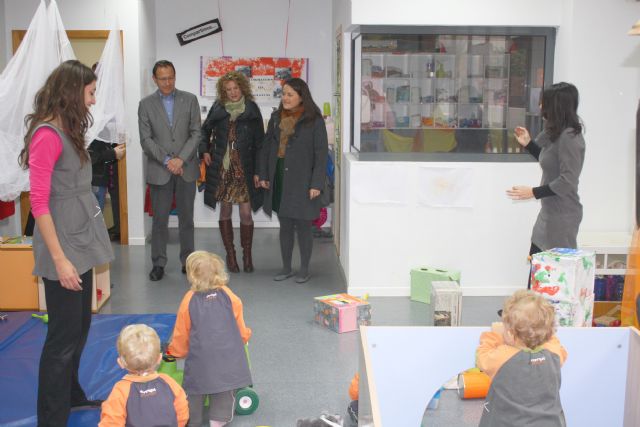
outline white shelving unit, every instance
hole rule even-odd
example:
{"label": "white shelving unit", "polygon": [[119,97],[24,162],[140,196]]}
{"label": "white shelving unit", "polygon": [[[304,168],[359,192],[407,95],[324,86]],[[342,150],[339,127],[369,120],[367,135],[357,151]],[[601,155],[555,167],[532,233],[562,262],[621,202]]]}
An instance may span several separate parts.
{"label": "white shelving unit", "polygon": [[[627,259],[632,238],[630,233],[611,233],[585,232],[578,235],[578,244],[579,248],[594,251],[596,258],[596,269],[595,269],[596,281],[599,277],[616,276],[625,276],[627,272]],[[622,304],[620,300],[596,300],[594,306],[594,319],[612,313],[616,313],[618,317],[620,312],[616,309]]]}

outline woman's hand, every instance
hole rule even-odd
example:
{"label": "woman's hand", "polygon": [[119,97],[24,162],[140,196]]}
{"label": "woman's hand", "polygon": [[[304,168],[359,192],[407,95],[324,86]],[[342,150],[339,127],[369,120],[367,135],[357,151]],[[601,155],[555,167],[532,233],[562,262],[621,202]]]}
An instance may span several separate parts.
{"label": "woman's hand", "polygon": [[534,196],[532,189],[532,187],[524,186],[513,186],[512,188],[507,190],[506,193],[509,198],[513,200],[525,200],[533,198]]}
{"label": "woman's hand", "polygon": [[121,145],[118,145],[114,148],[115,154],[116,159],[119,160],[121,159],[125,156],[126,152],[126,146],[123,144],[119,144]]}
{"label": "woman's hand", "polygon": [[257,189],[258,188],[260,188],[260,180],[258,175],[254,175],[253,178],[254,187]]}
{"label": "woman's hand", "polygon": [[320,195],[321,191],[317,189],[312,188],[309,190],[309,194],[310,200],[312,200]]}
{"label": "woman's hand", "polygon": [[82,281],[76,269],[70,261],[66,257],[54,262],[58,276],[60,282],[63,287],[69,290],[76,291],[81,291],[83,287],[79,284],[83,282]]}
{"label": "woman's hand", "polygon": [[530,135],[527,129],[523,127],[517,127],[514,129],[514,133],[517,141],[522,147],[526,147],[529,143],[531,139]]}
{"label": "woman's hand", "polygon": [[206,166],[210,166],[210,165],[212,161],[211,155],[208,153],[204,153],[203,155],[203,159],[205,163]]}
{"label": "woman's hand", "polygon": [[268,190],[270,187],[270,182],[266,180],[260,180],[259,182],[259,186],[263,188]]}

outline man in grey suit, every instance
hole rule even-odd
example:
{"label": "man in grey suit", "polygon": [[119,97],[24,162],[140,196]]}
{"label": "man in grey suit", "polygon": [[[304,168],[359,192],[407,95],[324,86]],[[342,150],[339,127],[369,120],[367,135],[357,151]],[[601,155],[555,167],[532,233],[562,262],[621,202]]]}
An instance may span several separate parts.
{"label": "man in grey suit", "polygon": [[168,221],[174,195],[179,220],[180,257],[184,274],[186,259],[194,249],[194,229],[193,214],[196,189],[196,180],[199,175],[199,162],[196,151],[199,142],[201,125],[199,104],[195,95],[175,89],[175,68],[171,62],[163,60],[157,62],[153,68],[153,79],[159,90],[140,101],[138,110],[140,141],[147,158],[146,182],[150,185],[151,205],[153,212],[151,246],[153,267],[149,275],[150,280],[155,281],[162,279],[167,261],[166,248],[168,237]]}

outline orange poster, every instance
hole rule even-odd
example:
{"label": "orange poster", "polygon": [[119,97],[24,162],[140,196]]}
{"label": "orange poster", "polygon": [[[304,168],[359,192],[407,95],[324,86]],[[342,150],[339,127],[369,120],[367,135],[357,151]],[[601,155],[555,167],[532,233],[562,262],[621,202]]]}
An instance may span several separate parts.
{"label": "orange poster", "polygon": [[219,78],[229,71],[239,71],[245,74],[250,82],[255,101],[259,103],[271,103],[278,102],[282,93],[282,85],[285,80],[292,77],[298,77],[308,82],[308,58],[278,58],[266,57],[244,58],[222,57],[211,57],[201,56],[201,96],[216,97],[216,84]]}

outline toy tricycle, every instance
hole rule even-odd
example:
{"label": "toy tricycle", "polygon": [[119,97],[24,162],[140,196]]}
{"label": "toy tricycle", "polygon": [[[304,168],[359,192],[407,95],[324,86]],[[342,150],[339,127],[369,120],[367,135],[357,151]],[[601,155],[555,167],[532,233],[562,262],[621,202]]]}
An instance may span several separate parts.
{"label": "toy tricycle", "polygon": [[[239,415],[249,415],[256,411],[259,405],[259,398],[257,394],[251,386],[237,390],[236,395],[235,413]],[[168,354],[164,354],[158,372],[168,375],[174,379],[178,384],[182,385],[184,373],[183,371],[177,368],[176,358]],[[247,345],[245,345],[245,351],[250,368],[251,366]],[[205,402],[205,406],[208,406],[208,398]]]}

